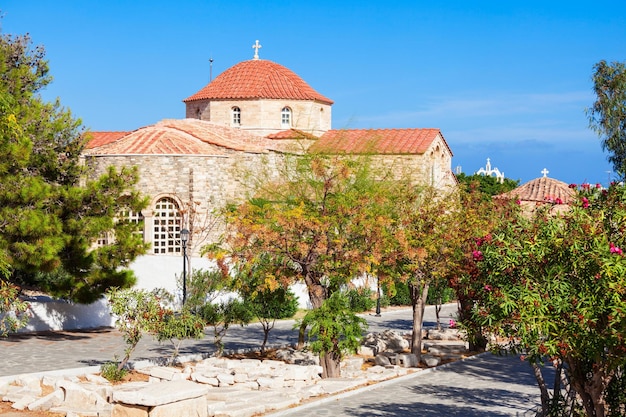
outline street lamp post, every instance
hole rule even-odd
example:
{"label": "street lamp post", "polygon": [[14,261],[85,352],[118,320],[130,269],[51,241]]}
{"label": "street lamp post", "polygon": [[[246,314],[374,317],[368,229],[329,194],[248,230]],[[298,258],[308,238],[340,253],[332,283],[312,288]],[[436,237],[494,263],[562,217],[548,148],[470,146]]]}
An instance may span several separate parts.
{"label": "street lamp post", "polygon": [[189,238],[190,233],[188,229],[182,229],[180,232],[180,236],[183,253],[183,289],[182,302],[183,306],[185,305],[187,292],[186,285],[187,278],[186,275],[186,266],[187,258],[186,254],[187,242]]}
{"label": "street lamp post", "polygon": [[378,276],[377,278],[377,295],[376,312],[376,316],[379,317],[381,316],[381,310],[380,299],[381,295],[380,286],[380,280]]}

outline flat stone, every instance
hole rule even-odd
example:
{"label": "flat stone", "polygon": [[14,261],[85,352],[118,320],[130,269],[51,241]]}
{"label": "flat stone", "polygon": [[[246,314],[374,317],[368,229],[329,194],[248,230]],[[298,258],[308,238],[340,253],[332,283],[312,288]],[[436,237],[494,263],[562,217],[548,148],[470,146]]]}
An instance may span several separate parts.
{"label": "flat stone", "polygon": [[286,369],[283,375],[285,380],[289,380],[304,381],[312,379],[312,372],[310,368],[305,366],[293,365],[289,365]]}
{"label": "flat stone", "polygon": [[235,383],[235,379],[234,375],[230,374],[223,373],[218,375],[217,374],[217,378],[220,386],[227,386],[232,385]]}
{"label": "flat stone", "polygon": [[284,386],[284,377],[280,377],[276,376],[278,377],[268,378],[262,377],[257,379],[256,381],[259,385],[259,389],[264,390],[279,389]]}
{"label": "flat stone", "polygon": [[376,354],[374,361],[376,365],[384,367],[385,366],[391,365],[391,363],[390,358],[386,355],[382,354],[378,354],[377,356]]}
{"label": "flat stone", "polygon": [[433,367],[439,365],[440,361],[440,358],[428,355],[423,355],[422,357],[422,361],[429,367]]}
{"label": "flat stone", "polygon": [[267,398],[266,410],[276,410],[285,409],[296,405],[300,403],[300,399],[298,397],[291,395],[279,395],[281,394]]}
{"label": "flat stone", "polygon": [[169,381],[182,379],[182,373],[180,369],[169,367],[155,367],[150,369],[149,375],[160,379]]}
{"label": "flat stone", "polygon": [[219,381],[217,377],[207,376],[201,373],[191,373],[191,377],[193,381],[211,386],[216,387],[220,386],[219,385]]}
{"label": "flat stone", "polygon": [[86,380],[88,380],[90,382],[98,384],[109,384],[109,381],[105,378],[99,375],[90,374],[86,374],[88,375],[85,375]]}
{"label": "flat stone", "polygon": [[62,389],[57,389],[49,394],[34,401],[28,405],[28,409],[32,411],[46,411],[53,407],[59,406],[63,403],[64,399],[64,393]]}
{"label": "flat stone", "polygon": [[133,405],[125,404],[114,404],[111,413],[111,417],[149,417],[149,411],[150,407],[144,406]]}
{"label": "flat stone", "polygon": [[113,390],[112,401],[135,405],[154,406],[166,404],[202,396],[208,393],[210,388],[205,385],[196,383],[186,380],[181,380],[177,381],[165,381],[161,383],[151,384],[139,389],[130,391],[128,390]]}
{"label": "flat stone", "polygon": [[236,402],[227,404],[222,408],[218,408],[215,413],[215,417],[251,417],[255,415],[265,413],[266,409],[265,405],[260,404],[250,404],[243,402]]}
{"label": "flat stone", "polygon": [[209,389],[205,396],[208,401],[228,402],[230,400],[231,402],[233,398],[239,398],[245,396],[250,390],[240,388],[233,386],[234,387],[219,388]]}
{"label": "flat stone", "polygon": [[364,356],[371,356],[371,357],[375,356],[378,352],[378,348],[375,346],[369,346],[361,345],[358,350],[358,354]]}
{"label": "flat stone", "polygon": [[207,399],[202,396],[185,400],[157,406],[150,410],[149,417],[208,417],[208,406]]}
{"label": "flat stone", "polygon": [[11,407],[18,410],[25,410],[28,406],[31,403],[37,400],[36,396],[29,395],[25,395],[14,402]]}
{"label": "flat stone", "polygon": [[396,354],[396,365],[399,366],[406,368],[410,368],[417,367],[419,363],[418,362],[417,356],[414,354],[409,354],[406,353],[402,354]]}

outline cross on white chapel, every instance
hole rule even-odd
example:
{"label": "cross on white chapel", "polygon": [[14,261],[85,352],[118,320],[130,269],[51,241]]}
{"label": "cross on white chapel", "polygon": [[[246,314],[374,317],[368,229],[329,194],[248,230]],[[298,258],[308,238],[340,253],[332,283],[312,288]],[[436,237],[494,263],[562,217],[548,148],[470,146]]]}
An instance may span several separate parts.
{"label": "cross on white chapel", "polygon": [[259,58],[258,50],[263,46],[259,44],[259,40],[256,40],[254,46],[253,44],[252,48],[255,49],[254,58],[256,60],[260,59]]}
{"label": "cross on white chapel", "polygon": [[540,172],[542,173],[544,178],[546,178],[548,173],[550,172],[545,168]]}

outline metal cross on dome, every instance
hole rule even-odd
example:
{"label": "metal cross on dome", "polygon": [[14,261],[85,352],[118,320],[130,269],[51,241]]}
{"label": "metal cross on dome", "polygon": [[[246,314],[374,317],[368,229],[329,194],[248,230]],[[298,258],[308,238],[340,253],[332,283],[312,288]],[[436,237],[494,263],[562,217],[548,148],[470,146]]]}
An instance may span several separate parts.
{"label": "metal cross on dome", "polygon": [[540,172],[542,173],[544,178],[546,178],[548,173],[550,172],[545,168]]}
{"label": "metal cross on dome", "polygon": [[258,50],[263,46],[259,44],[259,40],[256,40],[254,46],[253,44],[252,48],[255,49],[254,58],[256,60],[260,59],[259,58]]}

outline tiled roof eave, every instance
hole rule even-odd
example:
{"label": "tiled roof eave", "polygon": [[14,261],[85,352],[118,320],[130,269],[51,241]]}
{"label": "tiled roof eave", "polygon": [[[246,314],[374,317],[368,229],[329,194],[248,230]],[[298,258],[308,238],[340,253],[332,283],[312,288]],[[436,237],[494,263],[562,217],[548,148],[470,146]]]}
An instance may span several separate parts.
{"label": "tiled roof eave", "polygon": [[277,101],[282,100],[309,102],[324,104],[329,105],[333,105],[335,102],[329,99],[327,101],[314,98],[290,98],[276,97],[254,96],[239,96],[217,97],[200,97],[194,98],[193,96],[183,100],[184,103],[187,103],[205,100],[210,101],[240,101],[245,100],[250,101],[269,100],[273,100]]}
{"label": "tiled roof eave", "polygon": [[148,156],[169,157],[207,157],[224,158],[228,158],[231,156],[227,154],[198,154],[192,153],[188,154],[174,153],[170,154],[162,153],[114,153],[110,154],[104,153],[85,153],[84,156],[87,157],[144,157]]}

